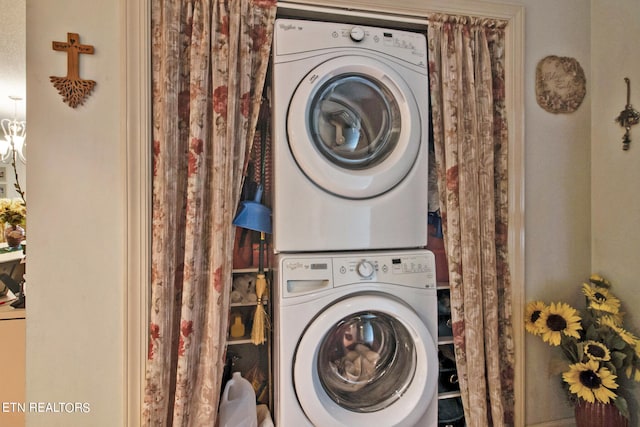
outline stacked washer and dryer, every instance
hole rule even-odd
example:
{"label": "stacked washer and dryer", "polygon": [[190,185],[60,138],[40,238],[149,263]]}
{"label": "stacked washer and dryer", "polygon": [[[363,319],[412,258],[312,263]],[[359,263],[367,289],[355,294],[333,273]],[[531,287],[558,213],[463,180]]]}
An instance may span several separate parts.
{"label": "stacked washer and dryer", "polygon": [[392,426],[418,426],[433,427],[437,425],[437,302],[434,255],[423,249],[426,244],[428,205],[428,83],[426,41],[422,34],[385,28],[303,20],[277,19],[275,24],[273,63],[273,246],[276,256],[273,290],[274,324],[274,414],[277,427]]}

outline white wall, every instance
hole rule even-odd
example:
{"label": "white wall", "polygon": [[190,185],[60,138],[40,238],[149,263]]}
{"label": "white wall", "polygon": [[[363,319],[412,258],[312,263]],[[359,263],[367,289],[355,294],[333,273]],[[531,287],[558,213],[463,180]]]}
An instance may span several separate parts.
{"label": "white wall", "polygon": [[[122,98],[120,2],[67,0],[63,1],[29,0],[27,4],[27,113],[29,125],[29,206],[27,358],[27,403],[79,402],[88,404],[89,413],[27,413],[28,427],[123,426],[123,408],[124,382],[123,373],[125,241],[124,142],[120,136]],[[79,33],[81,43],[95,46],[95,55],[80,55],[80,77],[97,81],[95,89],[84,105],[74,109],[65,104],[49,80],[49,76],[66,76],[67,54],[52,50],[52,41],[66,41],[68,32]]]}
{"label": "white wall", "polygon": [[[622,299],[627,320],[636,332],[640,331],[640,314],[633,309],[640,306],[640,294],[638,290],[640,282],[640,138],[640,125],[632,126],[630,150],[626,151],[621,150],[623,130],[614,120],[626,105],[626,93],[625,76],[631,80],[631,105],[640,112],[640,56],[637,52],[640,38],[640,3],[636,0],[618,0],[612,8],[611,3],[603,0],[592,0],[592,115],[592,136],[591,145],[592,167],[591,183],[592,191],[592,268],[609,277],[613,284],[613,292]],[[640,425],[638,420],[640,389],[636,386],[631,413],[635,416],[631,425]]]}
{"label": "white wall", "polygon": [[[525,290],[526,300],[562,301],[574,303],[579,302],[579,286],[590,274],[590,112],[591,92],[589,86],[584,101],[576,112],[569,114],[551,114],[539,107],[535,98],[535,69],[538,62],[547,55],[573,57],[580,63],[586,75],[588,87],[591,81],[590,68],[590,0],[526,0],[526,23],[525,64],[526,72],[525,141],[526,235]],[[526,424],[530,425],[574,416],[561,387],[561,376],[551,368],[555,351],[536,337],[528,335],[526,339]]]}

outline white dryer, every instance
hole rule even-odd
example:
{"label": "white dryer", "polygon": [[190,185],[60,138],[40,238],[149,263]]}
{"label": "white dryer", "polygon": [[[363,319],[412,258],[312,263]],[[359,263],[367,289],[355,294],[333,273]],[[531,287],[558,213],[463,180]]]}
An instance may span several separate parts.
{"label": "white dryer", "polygon": [[382,28],[300,20],[278,19],[275,25],[273,56],[273,132],[274,194],[273,198],[274,250],[280,252],[414,248],[425,247],[428,209],[428,110],[429,98],[426,41],[424,34]]}
{"label": "white dryer", "polygon": [[437,425],[437,383],[438,373],[437,338],[437,303],[434,255],[425,249],[397,252],[374,251],[355,253],[278,254],[274,285],[274,408],[275,424],[280,427],[327,426],[365,427],[378,426],[410,426],[433,427]]}

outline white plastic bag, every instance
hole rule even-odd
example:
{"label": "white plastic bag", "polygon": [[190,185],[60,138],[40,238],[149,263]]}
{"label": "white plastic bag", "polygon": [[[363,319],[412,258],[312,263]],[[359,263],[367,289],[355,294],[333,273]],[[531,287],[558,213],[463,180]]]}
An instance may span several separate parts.
{"label": "white plastic bag", "polygon": [[240,372],[234,372],[231,379],[227,382],[221,398],[219,413],[219,427],[257,427],[257,417],[255,392],[249,381],[242,377]]}

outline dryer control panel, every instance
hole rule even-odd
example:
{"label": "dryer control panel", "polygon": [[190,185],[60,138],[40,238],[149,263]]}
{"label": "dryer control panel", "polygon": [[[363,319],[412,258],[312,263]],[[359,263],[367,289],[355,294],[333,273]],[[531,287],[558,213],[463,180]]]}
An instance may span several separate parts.
{"label": "dryer control panel", "polygon": [[366,26],[314,21],[287,19],[277,19],[275,23],[274,38],[275,62],[279,61],[281,56],[331,49],[356,47],[362,49],[383,53],[425,69],[427,68],[427,51],[426,38],[424,34],[400,30]]}

